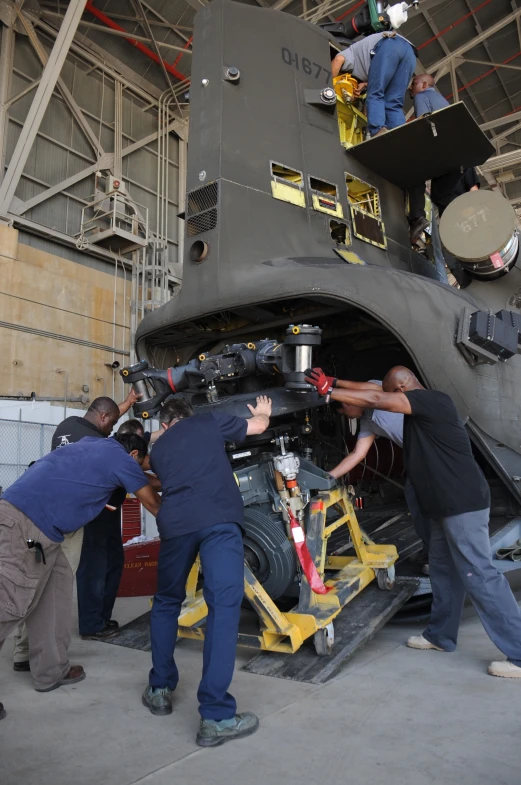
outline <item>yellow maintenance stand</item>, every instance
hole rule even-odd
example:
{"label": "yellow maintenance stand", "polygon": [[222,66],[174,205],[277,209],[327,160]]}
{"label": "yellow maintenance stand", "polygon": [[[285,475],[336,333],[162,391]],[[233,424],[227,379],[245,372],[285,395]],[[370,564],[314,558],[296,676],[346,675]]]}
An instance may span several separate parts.
{"label": "yellow maintenance stand", "polygon": [[[302,573],[298,603],[288,612],[282,612],[267,594],[246,563],[244,577],[245,595],[259,618],[259,632],[239,632],[238,644],[260,650],[292,654],[298,650],[306,640],[312,637],[318,656],[331,654],[334,641],[333,621],[346,605],[376,578],[380,589],[389,590],[394,586],[394,565],[399,556],[395,545],[378,545],[371,541],[359,526],[348,492],[342,487],[318,493],[311,499],[305,529],[308,549],[319,574],[330,591],[326,594],[315,594]],[[204,624],[207,614],[207,608],[199,585],[199,559],[196,560],[187,581],[187,595],[179,619],[179,637],[204,640]],[[327,556],[328,537],[343,526],[347,527],[356,556]]]}
{"label": "yellow maintenance stand", "polygon": [[347,149],[364,141],[364,133],[367,122],[367,117],[359,107],[363,104],[361,98],[355,95],[355,90],[358,84],[355,78],[347,74],[341,74],[333,79],[333,83],[337,101],[337,115],[341,145]]}

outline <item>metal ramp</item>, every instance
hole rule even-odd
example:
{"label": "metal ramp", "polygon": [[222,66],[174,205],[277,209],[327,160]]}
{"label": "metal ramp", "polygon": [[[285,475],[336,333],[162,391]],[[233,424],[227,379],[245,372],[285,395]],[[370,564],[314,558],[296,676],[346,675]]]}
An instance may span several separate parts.
{"label": "metal ramp", "polygon": [[305,644],[295,653],[291,655],[268,652],[259,653],[240,670],[255,674],[280,678],[315,684],[321,684],[335,677],[355,654],[363,648],[386,623],[407,601],[415,592],[419,582],[397,579],[394,588],[390,591],[382,591],[373,583],[354,599],[336,618],[334,623],[335,635],[335,643],[332,655],[325,657],[319,657],[311,644]]}

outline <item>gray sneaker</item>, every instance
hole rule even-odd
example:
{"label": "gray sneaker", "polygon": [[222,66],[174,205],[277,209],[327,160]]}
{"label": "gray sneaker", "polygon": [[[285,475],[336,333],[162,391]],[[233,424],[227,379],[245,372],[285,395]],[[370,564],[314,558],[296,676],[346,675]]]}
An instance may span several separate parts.
{"label": "gray sneaker", "polygon": [[172,691],[169,687],[161,688],[154,688],[148,685],[142,696],[142,703],[155,715],[168,715],[172,713]]}
{"label": "gray sneaker", "polygon": [[227,741],[248,736],[254,733],[259,728],[259,719],[255,714],[248,712],[237,715],[231,719],[218,721],[205,719],[201,720],[199,731],[196,738],[196,742],[199,746],[206,747],[220,746]]}

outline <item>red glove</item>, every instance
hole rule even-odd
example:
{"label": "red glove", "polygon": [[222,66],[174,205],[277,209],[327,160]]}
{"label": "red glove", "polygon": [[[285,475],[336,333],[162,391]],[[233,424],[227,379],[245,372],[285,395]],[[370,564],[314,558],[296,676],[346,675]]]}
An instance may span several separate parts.
{"label": "red glove", "polygon": [[336,377],[326,376],[321,368],[314,368],[305,370],[305,381],[314,386],[315,386],[320,395],[325,396],[336,386]]}

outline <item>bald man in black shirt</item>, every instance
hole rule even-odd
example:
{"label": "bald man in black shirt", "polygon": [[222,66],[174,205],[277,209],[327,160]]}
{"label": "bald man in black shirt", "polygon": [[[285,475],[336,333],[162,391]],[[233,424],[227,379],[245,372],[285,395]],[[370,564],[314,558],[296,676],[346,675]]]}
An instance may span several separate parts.
{"label": "bald man in black shirt", "polygon": [[466,591],[470,596],[473,604],[490,638],[507,657],[506,661],[491,663],[488,670],[491,675],[521,679],[521,611],[506,579],[492,563],[488,524],[490,508],[490,495],[487,482],[473,456],[469,439],[463,424],[450,397],[444,393],[425,389],[409,369],[397,365],[383,379],[383,392],[372,390],[355,391],[336,387],[319,368],[307,372],[306,380],[314,385],[320,394],[346,404],[367,407],[404,414],[404,436],[403,451],[405,468],[423,516],[431,520],[429,552],[430,575],[433,597],[431,618],[423,635],[410,637],[406,645],[416,649],[432,649],[449,652],[456,648],[458,632]]}

